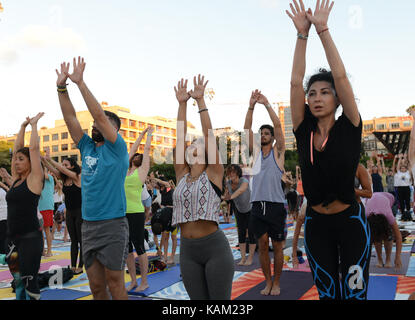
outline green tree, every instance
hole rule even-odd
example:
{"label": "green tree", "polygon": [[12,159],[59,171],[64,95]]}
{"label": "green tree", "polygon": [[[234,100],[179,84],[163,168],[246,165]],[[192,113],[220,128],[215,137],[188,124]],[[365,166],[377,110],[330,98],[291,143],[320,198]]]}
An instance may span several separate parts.
{"label": "green tree", "polygon": [[174,165],[172,164],[155,164],[150,168],[150,172],[158,172],[159,175],[163,175],[167,180],[173,180],[176,184],[176,178],[175,174]]}
{"label": "green tree", "polygon": [[12,150],[13,146],[13,143],[5,142],[6,141],[1,141],[0,144],[0,167],[3,167],[10,172],[11,163],[11,159],[10,150]]}

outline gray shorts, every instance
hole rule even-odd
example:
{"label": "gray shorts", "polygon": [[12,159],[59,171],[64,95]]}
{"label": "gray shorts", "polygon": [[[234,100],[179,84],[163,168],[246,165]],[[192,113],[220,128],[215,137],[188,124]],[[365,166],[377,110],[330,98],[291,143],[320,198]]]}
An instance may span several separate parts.
{"label": "gray shorts", "polygon": [[90,268],[96,258],[104,267],[110,270],[117,271],[124,271],[126,261],[128,254],[129,230],[128,222],[125,216],[117,219],[98,221],[86,221],[84,220],[81,228],[82,232],[82,241],[83,259],[86,269]]}

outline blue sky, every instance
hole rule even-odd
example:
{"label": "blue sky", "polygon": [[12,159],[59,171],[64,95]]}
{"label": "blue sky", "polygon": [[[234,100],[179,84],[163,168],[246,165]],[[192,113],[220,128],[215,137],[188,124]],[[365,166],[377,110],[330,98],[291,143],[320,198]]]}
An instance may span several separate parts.
{"label": "blue sky", "polygon": [[[258,88],[273,102],[289,100],[289,85],[296,34],[295,28],[285,12],[291,2],[284,0],[175,0],[146,1],[136,0],[54,0],[1,0],[5,11],[0,15],[0,106],[2,113],[0,120],[0,134],[15,133],[26,116],[42,111],[46,114],[40,125],[52,126],[55,119],[62,118],[55,89],[56,71],[62,61],[71,61],[74,56],[83,55],[86,61],[85,81],[99,101],[130,108],[133,113],[145,116],[158,115],[175,118],[178,113],[173,87],[181,77],[190,79],[201,72],[209,81],[208,87],[215,89],[215,97],[208,105],[214,127],[231,126],[236,129],[242,129],[251,91]],[[413,56],[415,39],[412,26],[415,1],[407,0],[396,2],[381,0],[337,0],[329,21],[330,30],[348,71],[363,119],[385,116],[404,115],[407,107],[415,103],[415,62]],[[307,57],[307,76],[321,67],[328,67],[323,48],[313,28],[310,35]],[[264,108],[257,108],[254,115],[254,129],[270,121]],[[83,110],[87,109],[76,87],[70,84],[70,93],[76,109]],[[189,104],[188,119],[200,128],[200,122],[195,107]],[[316,0],[305,0],[306,6],[314,9]]]}

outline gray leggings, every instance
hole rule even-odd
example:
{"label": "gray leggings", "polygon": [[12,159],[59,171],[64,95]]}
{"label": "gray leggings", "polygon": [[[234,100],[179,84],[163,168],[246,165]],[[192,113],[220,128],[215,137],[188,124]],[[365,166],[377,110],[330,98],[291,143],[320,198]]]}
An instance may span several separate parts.
{"label": "gray leggings", "polygon": [[218,229],[217,231],[205,237],[198,239],[188,239],[182,238],[180,241],[180,265],[183,282],[189,296],[191,300],[231,300],[232,283],[234,272],[234,258],[228,241],[222,230]]}

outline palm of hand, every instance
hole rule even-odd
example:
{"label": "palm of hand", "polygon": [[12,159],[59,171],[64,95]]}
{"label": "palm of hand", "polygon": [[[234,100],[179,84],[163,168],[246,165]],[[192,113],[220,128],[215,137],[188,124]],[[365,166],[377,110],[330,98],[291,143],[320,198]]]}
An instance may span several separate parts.
{"label": "palm of hand", "polygon": [[205,90],[204,86],[200,85],[197,85],[191,93],[191,97],[195,99],[200,99],[204,97]]}
{"label": "palm of hand", "polygon": [[296,28],[299,32],[308,32],[311,26],[311,22],[307,17],[305,12],[300,12],[294,17],[293,21]]}
{"label": "palm of hand", "polygon": [[176,96],[178,101],[181,102],[186,102],[190,99],[190,95],[187,91],[186,88],[180,88],[177,93]]}

